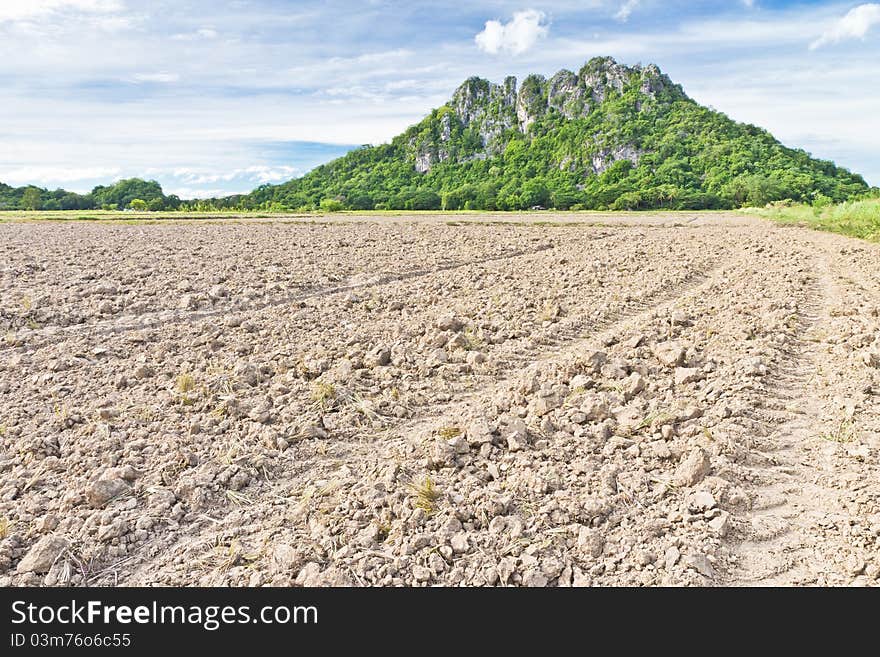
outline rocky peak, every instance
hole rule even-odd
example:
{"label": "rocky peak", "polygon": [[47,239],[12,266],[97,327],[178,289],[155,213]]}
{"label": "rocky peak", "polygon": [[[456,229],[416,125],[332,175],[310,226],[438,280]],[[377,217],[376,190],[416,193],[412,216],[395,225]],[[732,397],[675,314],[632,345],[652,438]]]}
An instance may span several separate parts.
{"label": "rocky peak", "polygon": [[586,114],[587,108],[584,103],[585,89],[579,83],[578,75],[568,70],[561,70],[549,79],[547,93],[547,103],[549,107],[558,111],[565,117],[569,119]]}
{"label": "rocky peak", "polygon": [[487,105],[490,92],[493,87],[497,86],[484,79],[476,77],[471,77],[462,84],[454,93],[450,104],[461,121],[466,125],[474,121]]}
{"label": "rocky peak", "polygon": [[454,93],[450,104],[458,117],[465,126],[478,122],[493,109],[493,105],[498,108],[512,107],[516,104],[517,82],[516,77],[508,76],[501,85],[476,77],[469,78]]}
{"label": "rocky peak", "polygon": [[547,81],[542,75],[529,75],[523,82],[522,86],[517,95],[516,106],[516,113],[520,131],[525,133],[533,122],[540,116],[545,113],[547,108],[546,91]]}
{"label": "rocky peak", "polygon": [[[432,141],[413,143],[416,169],[422,172],[429,171],[434,164],[449,158],[459,159],[444,147],[452,132],[451,121],[457,120],[461,126],[477,134],[482,145],[482,151],[465,157],[487,157],[498,153],[506,146],[506,132],[512,129],[525,134],[540,117],[553,112],[568,120],[586,117],[612,95],[622,94],[637,84],[639,92],[635,107],[641,112],[646,101],[669,100],[684,96],[684,92],[654,65],[630,67],[619,63],[611,57],[599,57],[589,60],[577,73],[563,69],[548,79],[540,75],[528,75],[519,87],[514,76],[507,77],[500,85],[478,77],[469,78],[456,90],[447,106],[455,118],[443,115],[443,122]],[[608,163],[620,158],[612,151],[602,157],[602,162],[593,165],[597,169],[604,169]]]}
{"label": "rocky peak", "polygon": [[518,90],[516,78],[509,77],[500,85],[481,78],[470,78],[455,91],[450,105],[465,126],[475,124],[481,129],[487,118],[493,119],[493,126],[516,127],[524,133],[538,117],[550,110],[557,110],[564,118],[572,119],[588,115],[596,105],[605,101],[611,93],[622,94],[630,84],[638,81],[640,93],[648,99],[655,100],[664,93],[683,96],[684,92],[654,65],[630,67],[619,63],[611,57],[597,57],[587,62],[577,74],[565,69],[554,74],[549,80],[539,75],[529,75]]}

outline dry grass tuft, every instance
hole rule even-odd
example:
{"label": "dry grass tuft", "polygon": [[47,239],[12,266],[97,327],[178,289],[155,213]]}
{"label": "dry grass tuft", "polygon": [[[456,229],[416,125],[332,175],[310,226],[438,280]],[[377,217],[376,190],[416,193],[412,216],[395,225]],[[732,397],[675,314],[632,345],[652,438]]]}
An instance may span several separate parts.
{"label": "dry grass tuft", "polygon": [[457,437],[462,434],[462,429],[457,426],[443,426],[438,431],[438,435],[442,438],[446,440],[450,440]]}
{"label": "dry grass tuft", "polygon": [[315,382],[312,387],[311,396],[312,400],[319,409],[324,410],[330,407],[335,402],[337,393],[335,388],[332,384],[323,382]]}
{"label": "dry grass tuft", "polygon": [[855,433],[853,423],[845,420],[840,422],[838,426],[832,431],[821,436],[822,439],[843,444],[852,442],[855,438]]}
{"label": "dry grass tuft", "polygon": [[190,373],[180,373],[175,380],[175,388],[179,394],[185,394],[194,390],[196,386],[195,378]]}
{"label": "dry grass tuft", "polygon": [[442,495],[430,477],[426,477],[423,483],[419,484],[412,484],[412,490],[415,497],[415,507],[423,510],[430,515],[436,512],[436,503]]}

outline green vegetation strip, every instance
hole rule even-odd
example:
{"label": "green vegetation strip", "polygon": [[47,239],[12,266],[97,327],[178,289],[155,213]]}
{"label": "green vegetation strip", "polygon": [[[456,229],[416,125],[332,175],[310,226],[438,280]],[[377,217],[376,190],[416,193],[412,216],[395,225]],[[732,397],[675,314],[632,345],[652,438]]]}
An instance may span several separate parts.
{"label": "green vegetation strip", "polygon": [[777,204],[762,208],[754,208],[745,210],[749,213],[770,219],[784,225],[795,225],[808,227],[817,230],[832,232],[876,242],[880,242],[880,198],[870,198],[864,200],[833,205],[815,206],[796,204]]}

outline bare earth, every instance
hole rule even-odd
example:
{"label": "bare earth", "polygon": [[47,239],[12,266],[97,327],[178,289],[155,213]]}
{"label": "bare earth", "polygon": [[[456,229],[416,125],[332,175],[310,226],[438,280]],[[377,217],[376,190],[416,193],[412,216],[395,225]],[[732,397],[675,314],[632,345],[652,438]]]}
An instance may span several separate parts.
{"label": "bare earth", "polygon": [[774,226],[736,214],[674,214],[631,217],[475,216],[152,224],[0,223],[0,585],[796,585],[879,585],[880,566],[880,247],[842,237]]}

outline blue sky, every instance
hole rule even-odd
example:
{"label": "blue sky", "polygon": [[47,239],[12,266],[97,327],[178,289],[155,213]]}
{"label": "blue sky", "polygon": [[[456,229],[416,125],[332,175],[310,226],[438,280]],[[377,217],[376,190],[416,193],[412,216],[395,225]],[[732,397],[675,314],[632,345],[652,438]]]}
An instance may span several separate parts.
{"label": "blue sky", "polygon": [[132,175],[158,179],[167,192],[192,197],[247,191],[262,183],[285,181],[360,144],[385,142],[447,100],[461,81],[474,74],[492,79],[576,68],[593,55],[610,55],[625,63],[656,63],[697,100],[740,120],[766,127],[780,139],[863,174],[870,183],[880,186],[880,3],[755,0],[684,2],[673,0],[492,0],[466,3],[431,0],[300,1],[288,0],[0,0],[0,182],[82,190]]}

